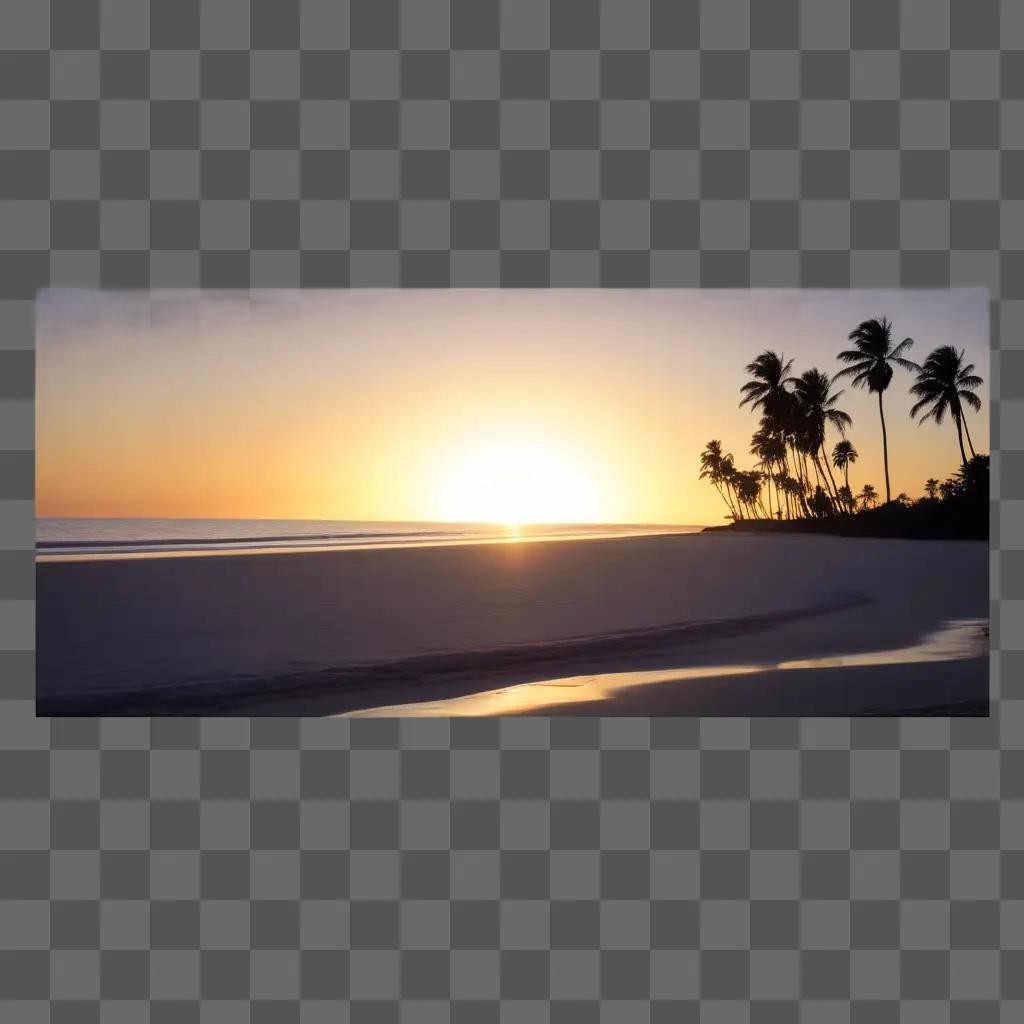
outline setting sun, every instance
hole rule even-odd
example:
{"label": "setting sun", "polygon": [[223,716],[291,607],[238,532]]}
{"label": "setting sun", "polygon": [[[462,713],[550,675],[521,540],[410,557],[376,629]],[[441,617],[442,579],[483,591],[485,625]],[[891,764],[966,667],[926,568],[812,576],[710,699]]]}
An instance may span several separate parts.
{"label": "setting sun", "polygon": [[438,514],[441,519],[456,522],[498,523],[513,526],[540,523],[597,522],[603,517],[599,489],[582,457],[547,440],[497,437],[483,440],[452,454],[443,462],[438,481]]}

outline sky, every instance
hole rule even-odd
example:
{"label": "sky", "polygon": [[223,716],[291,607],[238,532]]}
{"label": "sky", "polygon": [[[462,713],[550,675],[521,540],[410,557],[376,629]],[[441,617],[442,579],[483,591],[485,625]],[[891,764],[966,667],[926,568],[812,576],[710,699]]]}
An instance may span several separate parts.
{"label": "sky", "polygon": [[[987,296],[983,290],[926,291],[438,290],[96,292],[58,289],[41,293],[37,321],[37,515],[69,516],[705,524],[721,522],[726,510],[714,488],[698,478],[700,452],[710,438],[719,439],[743,469],[754,466],[748,448],[759,414],[738,406],[747,363],[767,348],[793,359],[795,374],[813,366],[834,375],[849,332],[862,320],[886,315],[897,339],[914,338],[909,357],[920,362],[939,344],[961,348],[983,378],[981,413],[968,413],[975,449],[989,448],[989,337]],[[960,464],[953,422],[918,424],[909,420],[911,375],[899,369],[884,397],[893,494],[921,495],[926,478],[946,479]],[[854,418],[847,435],[860,453],[849,480],[856,493],[866,482],[885,492],[877,397],[841,381],[840,407]]]}

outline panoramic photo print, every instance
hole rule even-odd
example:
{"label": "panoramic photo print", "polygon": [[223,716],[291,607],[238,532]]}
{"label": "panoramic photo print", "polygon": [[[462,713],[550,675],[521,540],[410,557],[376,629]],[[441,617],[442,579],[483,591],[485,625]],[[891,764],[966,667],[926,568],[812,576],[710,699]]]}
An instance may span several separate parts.
{"label": "panoramic photo print", "polygon": [[985,291],[302,290],[125,292],[53,289],[40,293],[37,312],[37,711],[40,715],[451,716],[565,715],[728,716],[987,715],[989,708],[989,322]]}

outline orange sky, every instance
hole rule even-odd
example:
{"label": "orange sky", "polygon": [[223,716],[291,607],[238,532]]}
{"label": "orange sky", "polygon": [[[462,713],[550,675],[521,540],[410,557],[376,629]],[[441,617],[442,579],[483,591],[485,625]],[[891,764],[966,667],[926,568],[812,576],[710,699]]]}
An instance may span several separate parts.
{"label": "orange sky", "polygon": [[[423,291],[94,293],[56,290],[41,295],[38,318],[37,509],[39,516],[291,518],[707,523],[721,521],[725,509],[711,486],[697,480],[699,452],[710,437],[720,438],[743,468],[757,416],[737,407],[746,362],[768,347],[794,357],[796,373],[813,365],[833,374],[847,334],[861,319],[884,314],[894,321],[895,335],[916,338],[910,357],[920,360],[940,343],[964,348],[986,382],[980,394],[986,408],[970,420],[976,450],[988,451],[988,325],[986,296],[979,290],[948,292]],[[899,371],[885,397],[893,493],[920,494],[926,477],[948,477],[960,461],[954,427],[910,423],[909,375]],[[840,406],[855,418],[849,435],[860,452],[850,485],[884,487],[876,398],[847,386]]]}

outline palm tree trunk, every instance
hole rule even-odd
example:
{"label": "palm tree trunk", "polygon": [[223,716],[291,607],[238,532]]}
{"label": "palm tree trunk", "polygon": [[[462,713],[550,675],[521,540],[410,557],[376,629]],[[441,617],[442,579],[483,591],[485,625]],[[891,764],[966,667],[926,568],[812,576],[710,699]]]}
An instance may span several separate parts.
{"label": "palm tree trunk", "polygon": [[731,506],[720,484],[715,483],[716,489],[720,496],[730,509],[731,513]]}
{"label": "palm tree trunk", "polygon": [[739,520],[743,519],[744,517],[742,513],[742,505],[737,494],[733,490],[728,481],[727,480],[726,486],[733,499],[735,506],[733,510],[734,519]]}
{"label": "palm tree trunk", "polygon": [[737,518],[736,511],[734,507],[728,487],[728,483],[726,481],[725,488],[718,484],[719,492],[725,501],[734,520]]}
{"label": "palm tree trunk", "polygon": [[[815,471],[815,482],[817,487],[821,487],[823,491],[828,492],[828,486],[819,462],[817,451],[812,453],[811,458]],[[831,499],[831,494],[828,495]]]}
{"label": "palm tree trunk", "polygon": [[[807,471],[807,488],[813,498],[813,492],[811,478],[809,468]],[[815,476],[814,485],[819,487],[820,483],[819,472],[817,465],[814,466],[815,472]],[[806,467],[807,457],[805,453],[804,458]]]}
{"label": "palm tree trunk", "polygon": [[725,483],[725,492],[727,503],[734,520],[738,519],[739,517],[738,511],[728,482]]}
{"label": "palm tree trunk", "polygon": [[829,463],[828,457],[824,447],[824,443],[823,442],[821,448],[822,458],[831,483],[833,496],[837,504],[839,500],[838,491]]}
{"label": "palm tree trunk", "polygon": [[891,499],[891,492],[889,474],[887,443],[887,434],[883,408],[882,391],[878,391],[879,408],[882,431],[884,468],[886,489],[886,503],[889,503]]}
{"label": "palm tree trunk", "polygon": [[[834,511],[838,510],[838,500],[829,486],[829,482],[824,472],[821,467],[821,461],[816,450],[812,456],[817,474],[820,478],[822,489]],[[827,459],[826,461],[826,470],[827,468]]]}
{"label": "palm tree trunk", "polygon": [[961,416],[959,412],[954,409],[954,419],[957,429],[959,445],[961,452],[964,469],[966,469],[967,465],[967,459],[963,442],[963,432],[961,426]]}
{"label": "palm tree trunk", "polygon": [[977,456],[973,446],[970,435],[966,417],[963,413],[962,406],[961,407],[961,416],[968,443],[972,458]]}

